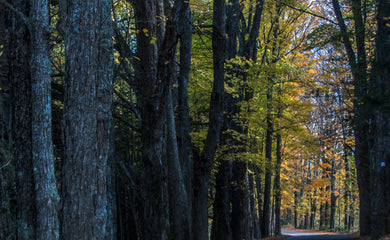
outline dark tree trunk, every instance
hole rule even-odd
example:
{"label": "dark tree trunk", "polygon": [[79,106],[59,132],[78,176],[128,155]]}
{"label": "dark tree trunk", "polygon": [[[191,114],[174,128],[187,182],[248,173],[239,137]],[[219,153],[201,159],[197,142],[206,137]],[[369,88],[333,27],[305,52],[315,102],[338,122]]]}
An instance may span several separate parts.
{"label": "dark tree trunk", "polygon": [[249,205],[248,186],[248,164],[241,161],[237,161],[233,163],[233,173],[232,180],[233,184],[232,189],[232,195],[231,199],[232,205],[232,218],[231,216],[232,224],[231,222],[232,230],[233,240],[247,239],[251,239],[249,233],[249,214],[248,210]]}
{"label": "dark tree trunk", "polygon": [[64,111],[65,127],[65,156],[63,170],[63,192],[62,235],[63,239],[102,239],[106,237],[107,217],[107,162],[110,155],[110,135],[112,71],[112,50],[110,34],[106,27],[111,18],[109,10],[104,10],[105,7],[111,7],[105,2],[97,0],[91,1],[69,0],[63,12],[66,23],[65,43],[66,75]]}
{"label": "dark tree trunk", "polygon": [[[241,32],[239,23],[244,20],[239,17],[243,15],[239,0],[229,0],[226,8],[227,14],[226,20],[227,50],[227,58],[232,59],[239,55],[244,57],[248,60],[252,58],[252,52],[256,45],[256,40],[258,33],[262,11],[263,1],[254,1],[256,5],[254,16],[249,16],[248,24],[243,22]],[[234,182],[231,193],[232,206],[231,229],[233,239],[253,239],[251,210],[248,183],[247,163],[241,162],[233,163],[233,168]],[[237,103],[244,100],[249,101],[252,95],[246,83],[246,74],[241,72],[236,72],[239,67],[237,66],[227,70],[229,74],[242,78],[244,83],[240,88],[243,90],[238,99],[234,98],[230,94],[225,94],[225,129],[231,129],[240,133],[244,133],[248,130],[233,121],[234,116],[240,113],[240,108]],[[235,144],[239,149],[243,143],[236,141],[231,135],[226,134],[223,141],[228,144]],[[223,231],[227,224],[215,224],[213,231],[218,232]],[[217,216],[225,216],[230,213],[221,213],[217,211],[226,211],[226,208],[218,208],[214,211]],[[238,34],[240,33],[242,42],[238,44]],[[214,203],[218,206],[217,199]],[[231,84],[228,78],[227,84]]]}
{"label": "dark tree trunk", "polygon": [[365,31],[361,11],[361,0],[356,0],[352,1],[353,11],[355,26],[357,53],[357,60],[347,33],[347,29],[340,8],[339,0],[332,0],[333,9],[342,35],[342,39],[347,55],[353,78],[355,99],[354,104],[354,109],[355,117],[354,121],[355,143],[355,157],[357,172],[358,172],[357,177],[359,186],[360,206],[360,232],[361,236],[365,236],[370,235],[371,224],[370,215],[370,206],[371,198],[369,176],[370,176],[369,143],[371,141],[368,137],[368,120],[370,117],[370,112],[363,100],[367,92],[367,68],[365,44]]}
{"label": "dark tree trunk", "polygon": [[[282,143],[281,128],[279,123],[277,127],[278,127],[276,135],[276,162],[275,175],[274,186],[275,208],[275,228],[274,232],[275,236],[277,236],[281,235],[281,202],[282,198],[281,187],[281,175],[282,153]],[[278,89],[278,101],[277,118],[281,120],[283,112],[281,99],[282,91],[282,87],[281,82]],[[309,174],[311,174],[310,169],[309,170]]]}
{"label": "dark tree trunk", "polygon": [[[213,208],[213,222],[211,236],[211,240],[224,239],[232,239],[231,218],[231,197],[230,195],[231,191],[232,163],[226,160],[221,159],[218,168],[218,172],[216,175],[216,190]],[[235,57],[237,53],[237,39],[239,15],[238,13],[239,5],[238,1],[234,0],[231,0],[226,7],[226,34],[228,37],[226,40],[226,57],[230,59]],[[222,131],[232,128],[233,122],[231,116],[235,108],[234,105],[234,100],[230,94],[224,92],[224,110],[225,112]],[[232,137],[229,133],[222,136],[222,144],[225,145],[232,142]],[[233,70],[227,69],[233,74]],[[231,150],[230,150],[225,154],[230,154]]]}
{"label": "dark tree trunk", "polygon": [[[275,229],[274,233],[276,237],[277,236],[281,235],[281,223],[280,219],[281,215],[281,201],[282,197],[281,190],[280,176],[281,172],[282,145],[282,141],[280,132],[278,132],[276,136],[276,173],[274,186],[275,198]],[[278,111],[279,119],[281,116],[281,110]]]}
{"label": "dark tree trunk", "polygon": [[190,238],[187,240],[192,240],[192,207],[193,191],[192,187],[193,181],[193,164],[191,140],[190,133],[191,129],[190,124],[189,106],[188,99],[188,83],[191,66],[192,27],[192,18],[189,3],[188,1],[183,1],[181,10],[179,12],[179,20],[180,60],[180,70],[178,80],[178,102],[177,119],[176,123],[177,127],[177,139],[182,173],[185,184],[188,203],[186,207],[190,220],[188,223],[190,231]]}
{"label": "dark tree trunk", "polygon": [[33,158],[34,180],[37,187],[35,188],[36,196],[37,220],[37,228],[36,233],[37,239],[59,239],[59,221],[58,217],[59,201],[59,197],[56,185],[53,150],[52,139],[51,92],[51,69],[49,55],[49,24],[49,12],[47,0],[30,0],[30,20],[35,23],[30,26],[32,46],[31,65],[32,87],[32,148]]}
{"label": "dark tree trunk", "polygon": [[248,209],[249,221],[248,219],[249,225],[248,227],[249,231],[249,239],[256,239],[260,238],[256,235],[259,231],[258,227],[259,227],[256,209],[256,194],[253,169],[253,165],[249,163],[249,167],[252,172],[248,172],[248,198],[249,204]]}
{"label": "dark tree trunk", "polygon": [[[101,218],[99,224],[106,226],[105,239],[115,239],[116,235],[116,222],[115,183],[114,170],[116,165],[115,164],[114,130],[112,113],[113,109],[113,91],[114,65],[113,44],[112,37],[113,35],[111,11],[111,0],[101,0],[99,12],[98,45],[98,67],[97,91],[96,95],[97,99],[97,142],[98,170],[98,181],[106,181],[106,191],[102,190],[100,202],[97,210],[98,214],[106,214],[106,219]],[[105,183],[100,183],[99,187],[103,187]]]}
{"label": "dark tree trunk", "polygon": [[179,153],[176,136],[176,130],[175,125],[173,103],[171,89],[168,89],[167,112],[167,134],[168,178],[169,207],[170,227],[170,235],[172,239],[185,240],[190,239],[191,235],[190,222],[190,216],[187,207],[189,203],[188,202],[186,187],[181,168]]}
{"label": "dark tree trunk", "polygon": [[216,187],[215,198],[213,208],[213,222],[211,236],[211,240],[216,240],[223,239],[230,240],[232,239],[230,223],[230,212],[231,208],[230,203],[230,193],[231,173],[232,163],[225,160],[221,160],[218,168],[218,172],[216,176]]}
{"label": "dark tree trunk", "polygon": [[[168,150],[168,175],[170,218],[170,234],[173,239],[186,239],[190,240],[192,236],[192,174],[192,169],[193,165],[191,153],[190,122],[188,100],[188,81],[191,63],[192,18],[188,2],[184,1],[176,1],[172,13],[174,22],[172,21],[173,26],[169,28],[170,21],[167,22],[167,28],[166,33],[168,37],[170,29],[176,28],[173,31],[178,33],[180,42],[180,53],[179,74],[177,78],[178,86],[178,105],[177,120],[175,125],[173,99],[170,95],[172,91],[170,86],[168,90],[167,113],[167,122],[168,140],[167,144]],[[170,72],[174,72],[175,64],[173,61],[169,66],[171,68]]]}
{"label": "dark tree trunk", "polygon": [[330,210],[330,214],[329,225],[330,229],[334,229],[335,227],[335,222],[336,204],[336,191],[335,187],[336,183],[336,178],[335,159],[332,159],[332,168],[330,172],[330,180],[331,184],[330,189],[331,195]]}
{"label": "dark tree trunk", "polygon": [[[10,196],[13,182],[8,176],[9,174],[14,175],[14,171],[10,167],[12,166],[10,157],[6,155],[9,151],[5,144],[10,139],[9,118],[10,113],[9,109],[10,103],[8,95],[2,93],[2,98],[0,101],[0,105],[2,106],[3,110],[0,115],[0,122],[1,126],[0,131],[0,137],[3,142],[0,146],[0,210],[0,226],[3,226],[0,230],[0,239],[6,239],[6,236],[12,235],[12,225],[15,215],[11,213],[11,204],[11,200]],[[6,49],[3,49],[4,54],[0,55],[0,87],[3,89],[9,89],[9,83],[7,78],[8,74],[8,65]],[[0,29],[4,30],[0,37],[0,45],[7,46],[6,38],[8,29],[6,23],[6,8],[0,8]]]}
{"label": "dark tree trunk", "polygon": [[388,100],[390,97],[390,83],[389,76],[390,72],[389,68],[390,64],[390,32],[390,2],[386,0],[377,0],[377,30],[374,66],[374,70],[371,77],[375,86],[372,97],[374,101],[373,107],[375,108],[374,113],[375,119],[373,133],[375,138],[371,150],[372,155],[370,159],[370,168],[371,174],[370,178],[371,186],[371,203],[370,207],[371,217],[371,238],[378,239],[383,236],[390,234],[390,154],[388,149],[390,148],[390,114]]}
{"label": "dark tree trunk", "polygon": [[[8,9],[8,17],[7,21],[8,33],[8,62],[9,66],[8,77],[10,83],[11,105],[12,140],[13,144],[16,179],[16,197],[17,239],[21,240],[36,239],[36,213],[34,183],[32,153],[32,132],[31,128],[32,124],[31,85],[30,62],[31,47],[30,36],[27,26],[21,16]],[[10,2],[16,9],[20,9],[25,16],[29,16],[29,1],[15,0]]]}
{"label": "dark tree trunk", "polygon": [[269,88],[267,95],[267,112],[266,123],[267,125],[265,146],[266,164],[265,173],[264,200],[264,204],[262,217],[262,237],[266,238],[271,235],[270,229],[271,225],[271,193],[272,163],[273,165],[272,156],[272,147],[273,139],[272,141],[273,131],[272,104],[272,98],[273,90]]}
{"label": "dark tree trunk", "polygon": [[[313,198],[311,202],[311,209],[310,224],[310,228],[311,230],[315,229],[316,221],[317,209],[316,200]],[[316,196],[317,192],[317,190],[314,190],[314,191],[313,195]]]}
{"label": "dark tree trunk", "polygon": [[320,207],[320,221],[319,226],[320,230],[324,229],[325,227],[325,215],[324,213],[325,205],[323,202]]}
{"label": "dark tree trunk", "polygon": [[[172,55],[166,51],[175,51],[175,45],[171,46],[163,50],[161,47],[161,55],[165,59],[159,59],[159,49],[163,43],[172,44],[166,41],[164,34],[165,30],[161,27],[166,25],[157,22],[158,11],[161,11],[158,1],[152,0],[148,1],[140,0],[138,1],[132,1],[135,12],[137,35],[137,49],[135,67],[136,71],[135,80],[135,88],[142,121],[141,126],[142,163],[143,165],[141,198],[143,201],[143,205],[141,213],[142,218],[142,234],[141,238],[148,240],[155,239],[159,239],[163,240],[168,238],[169,225],[168,204],[168,179],[167,166],[164,147],[165,143],[164,130],[165,118],[165,111],[164,102],[170,81],[167,69],[169,64],[173,60]],[[150,42],[153,37],[159,40],[154,45]],[[167,62],[160,65],[161,61]]]}
{"label": "dark tree trunk", "polygon": [[[324,208],[324,219],[325,229],[328,229],[330,225],[330,204],[327,202],[326,201]],[[330,190],[328,187],[327,189],[328,193]]]}
{"label": "dark tree trunk", "polygon": [[257,192],[257,207],[258,211],[257,212],[259,224],[258,228],[259,230],[258,234],[257,234],[259,239],[260,238],[262,237],[261,229],[261,225],[263,209],[263,201],[262,178],[262,172],[260,167],[256,167],[256,169],[255,174],[256,172],[255,180]]}
{"label": "dark tree trunk", "polygon": [[207,205],[208,197],[208,189],[211,169],[216,149],[218,144],[223,121],[223,102],[225,73],[224,68],[224,64],[226,57],[225,14],[225,0],[215,0],[213,7],[213,33],[212,38],[213,44],[214,74],[214,80],[210,104],[209,115],[209,127],[203,151],[200,156],[196,153],[197,157],[194,158],[194,184],[193,215],[193,235],[195,240],[201,240],[208,239],[208,209]]}
{"label": "dark tree trunk", "polygon": [[296,190],[294,193],[294,228],[299,228],[299,223],[298,221],[299,217],[298,212],[299,202],[298,193]]}

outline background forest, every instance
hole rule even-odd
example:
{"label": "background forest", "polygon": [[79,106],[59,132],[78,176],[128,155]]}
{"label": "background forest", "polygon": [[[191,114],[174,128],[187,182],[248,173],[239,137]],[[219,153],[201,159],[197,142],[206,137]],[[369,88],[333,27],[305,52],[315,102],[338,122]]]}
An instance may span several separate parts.
{"label": "background forest", "polygon": [[0,0],[0,239],[125,239],[226,240],[257,239],[280,235],[282,226],[339,231],[360,231],[361,235],[377,239],[390,233],[390,1],[386,0],[140,0]]}

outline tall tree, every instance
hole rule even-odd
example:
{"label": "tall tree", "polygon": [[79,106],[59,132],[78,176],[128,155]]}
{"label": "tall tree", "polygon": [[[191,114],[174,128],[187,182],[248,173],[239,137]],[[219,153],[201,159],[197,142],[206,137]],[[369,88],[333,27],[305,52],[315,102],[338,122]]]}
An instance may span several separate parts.
{"label": "tall tree", "polygon": [[101,219],[99,224],[105,224],[106,230],[104,231],[106,235],[104,239],[115,239],[116,235],[116,209],[115,186],[115,172],[116,162],[114,140],[114,131],[112,111],[113,111],[113,85],[114,65],[113,42],[112,38],[113,34],[111,15],[112,7],[112,0],[102,0],[98,3],[100,4],[98,20],[99,25],[97,30],[98,42],[97,80],[96,85],[97,91],[96,95],[98,108],[97,109],[97,149],[98,163],[104,164],[99,169],[100,172],[98,178],[102,180],[106,179],[106,192],[102,191],[101,194],[107,194],[100,199],[99,212],[107,214],[107,220]]}
{"label": "tall tree", "polygon": [[[190,188],[192,171],[191,166],[190,142],[189,133],[187,88],[190,65],[191,34],[189,30],[191,26],[191,18],[188,2],[181,0],[175,1],[129,1],[133,7],[135,12],[137,35],[136,53],[133,57],[135,76],[131,84],[136,93],[138,107],[140,111],[142,156],[142,166],[143,170],[142,179],[143,190],[141,193],[144,200],[142,213],[144,222],[143,237],[147,239],[165,239],[169,236],[176,239],[189,239],[191,235],[191,207],[188,207],[192,193]],[[178,103],[178,122],[174,117],[173,86],[174,82],[179,84]],[[176,70],[177,50],[177,44],[180,39],[180,68],[178,76],[174,74]]]}
{"label": "tall tree", "polygon": [[109,122],[111,106],[110,101],[111,71],[110,67],[105,67],[101,64],[111,65],[111,35],[106,33],[105,22],[111,20],[110,10],[103,10],[110,7],[107,2],[99,0],[88,1],[70,0],[63,3],[62,10],[62,16],[65,21],[66,30],[65,35],[65,61],[66,74],[64,111],[65,131],[65,156],[63,168],[63,190],[62,235],[63,239],[105,239],[107,216],[107,162],[110,154],[109,147],[110,140],[107,131],[111,130]]}
{"label": "tall tree", "polygon": [[14,10],[8,9],[8,19],[7,17],[8,35],[7,39],[8,45],[8,63],[9,65],[8,78],[10,82],[11,108],[12,137],[13,143],[16,180],[16,197],[17,239],[35,239],[36,225],[35,186],[33,174],[32,137],[32,133],[31,128],[32,124],[31,85],[30,62],[31,46],[30,34],[26,20],[29,15],[30,6],[29,1],[16,0],[9,3],[15,8]]}
{"label": "tall tree", "polygon": [[[191,239],[192,213],[191,201],[192,191],[191,185],[192,179],[192,160],[190,152],[190,146],[191,140],[189,136],[189,129],[188,114],[189,116],[187,89],[191,55],[191,36],[188,31],[191,24],[191,19],[188,1],[175,1],[170,18],[167,22],[164,44],[174,45],[180,40],[180,54],[179,73],[177,77],[174,73],[176,68],[174,61],[170,61],[170,64],[166,64],[169,69],[165,70],[164,77],[169,83],[166,95],[166,106],[167,146],[168,182],[169,204],[170,230],[170,238],[177,239]],[[178,113],[177,121],[175,120],[173,96],[173,83],[178,81]],[[176,50],[172,48],[170,53],[173,60],[176,56]],[[169,45],[163,45],[166,49]],[[167,54],[162,52],[161,54]]]}
{"label": "tall tree", "polygon": [[342,37],[342,41],[346,51],[353,78],[355,89],[355,93],[354,111],[356,115],[354,120],[355,140],[356,149],[355,150],[355,158],[358,171],[358,178],[360,199],[360,232],[363,237],[370,234],[370,198],[369,175],[369,153],[367,137],[368,129],[367,122],[364,120],[368,115],[365,103],[361,100],[364,98],[367,91],[367,66],[365,44],[365,31],[361,12],[362,8],[360,0],[353,1],[353,14],[354,14],[357,51],[357,58],[348,35],[346,25],[340,8],[340,4],[338,0],[332,0],[333,7]]}
{"label": "tall tree", "polygon": [[342,39],[347,55],[353,78],[355,93],[354,109],[355,117],[354,121],[355,141],[356,146],[355,151],[355,155],[360,197],[360,232],[362,236],[370,236],[376,239],[383,235],[388,233],[388,219],[384,214],[388,213],[389,207],[382,200],[388,191],[386,191],[386,180],[380,177],[388,170],[388,157],[383,151],[387,148],[388,142],[385,140],[388,135],[388,116],[383,112],[387,112],[388,106],[385,104],[388,94],[387,90],[383,91],[388,85],[387,80],[385,76],[389,70],[385,67],[390,58],[382,53],[388,50],[389,44],[388,38],[389,34],[389,27],[387,22],[389,6],[389,1],[377,1],[376,12],[377,24],[375,54],[375,58],[372,73],[369,80],[367,57],[365,17],[366,5],[362,5],[361,0],[355,0],[351,2],[355,31],[354,36],[356,44],[356,54],[350,39],[338,0],[332,0],[334,12],[342,35]]}
{"label": "tall tree", "polygon": [[[188,85],[191,66],[191,62],[192,56],[191,52],[192,44],[192,16],[189,1],[181,1],[181,7],[179,11],[178,21],[179,27],[178,33],[180,42],[180,60],[179,67],[180,67],[178,79],[178,100],[176,124],[177,138],[178,147],[182,173],[184,182],[185,182],[186,192],[188,202],[185,208],[189,218],[188,226],[190,236],[189,240],[192,240],[192,220],[193,182],[193,170],[192,145],[190,133],[191,129],[190,122],[188,92]],[[180,223],[179,226],[185,227],[184,223]],[[185,234],[180,234],[184,237],[185,237]]]}
{"label": "tall tree", "polygon": [[373,104],[369,106],[374,107],[373,113],[374,119],[373,127],[374,141],[371,147],[370,166],[371,176],[370,176],[372,200],[370,205],[371,219],[371,235],[374,239],[378,239],[383,236],[390,234],[390,156],[389,151],[390,143],[389,139],[390,135],[390,118],[388,101],[390,98],[390,85],[389,74],[390,58],[389,54],[390,48],[390,2],[385,0],[377,0],[377,29],[374,64],[371,79],[374,86],[372,93]]}
{"label": "tall tree", "polygon": [[36,235],[37,239],[59,239],[59,221],[58,217],[59,201],[59,196],[57,190],[55,175],[52,137],[51,104],[51,68],[49,56],[49,38],[50,34],[48,0],[30,0],[30,14],[29,21],[35,23],[30,25],[31,39],[31,68],[32,90],[32,149],[36,199],[37,219],[37,226]]}
{"label": "tall tree", "polygon": [[194,239],[197,240],[208,239],[208,209],[207,205],[208,197],[208,190],[211,171],[215,154],[219,141],[223,120],[223,105],[225,73],[226,48],[225,21],[226,13],[225,15],[226,7],[225,0],[215,0],[213,4],[213,28],[212,39],[214,78],[209,111],[209,126],[205,142],[204,147],[200,154],[198,150],[194,152],[194,184],[193,215],[193,231]]}

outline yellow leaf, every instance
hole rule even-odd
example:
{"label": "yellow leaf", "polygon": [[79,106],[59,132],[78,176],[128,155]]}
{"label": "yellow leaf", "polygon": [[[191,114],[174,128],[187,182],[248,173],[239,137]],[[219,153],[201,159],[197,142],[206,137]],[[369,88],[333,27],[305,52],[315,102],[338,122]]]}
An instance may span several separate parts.
{"label": "yellow leaf", "polygon": [[157,37],[152,37],[150,41],[150,44],[156,44],[157,40]]}
{"label": "yellow leaf", "polygon": [[145,28],[142,30],[145,36],[148,37],[149,37],[148,29]]}

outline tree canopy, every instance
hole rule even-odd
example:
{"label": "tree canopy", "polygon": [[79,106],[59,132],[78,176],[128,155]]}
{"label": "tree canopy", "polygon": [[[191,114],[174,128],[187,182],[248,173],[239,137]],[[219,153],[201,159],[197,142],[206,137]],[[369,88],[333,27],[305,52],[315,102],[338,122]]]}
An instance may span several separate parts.
{"label": "tree canopy", "polygon": [[283,226],[306,229],[348,232],[360,231],[361,236],[377,239],[390,234],[390,114],[389,104],[390,28],[389,22],[390,4],[387,0],[276,1],[258,0],[117,0],[63,0],[0,0],[0,136],[0,239],[150,239],[228,240],[257,239],[280,235]]}

